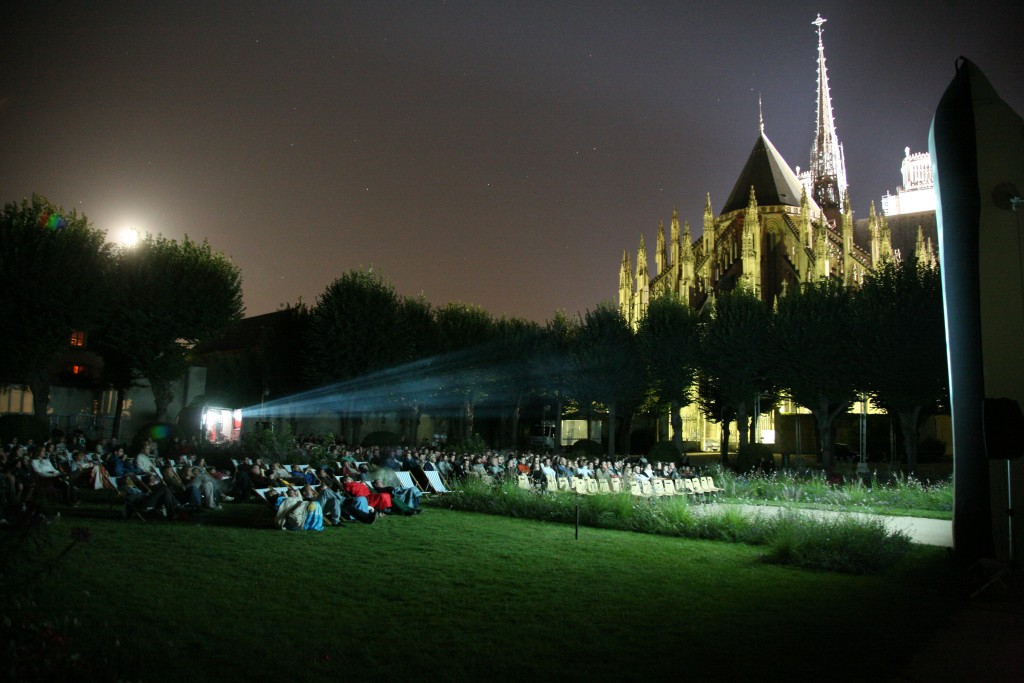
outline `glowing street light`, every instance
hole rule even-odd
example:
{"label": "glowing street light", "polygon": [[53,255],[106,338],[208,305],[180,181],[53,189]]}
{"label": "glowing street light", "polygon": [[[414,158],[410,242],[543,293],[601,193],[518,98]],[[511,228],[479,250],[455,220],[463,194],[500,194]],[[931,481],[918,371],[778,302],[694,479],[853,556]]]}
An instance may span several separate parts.
{"label": "glowing street light", "polygon": [[125,248],[132,248],[136,246],[140,238],[139,231],[131,227],[125,227],[120,230],[117,236],[117,244]]}

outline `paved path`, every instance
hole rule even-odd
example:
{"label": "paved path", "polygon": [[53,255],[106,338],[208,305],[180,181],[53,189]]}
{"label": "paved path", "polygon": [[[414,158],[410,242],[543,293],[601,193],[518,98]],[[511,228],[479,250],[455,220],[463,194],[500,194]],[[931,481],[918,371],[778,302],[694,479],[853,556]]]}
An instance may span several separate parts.
{"label": "paved path", "polygon": [[819,510],[803,508],[789,508],[767,505],[761,506],[712,503],[706,507],[710,509],[727,507],[738,508],[748,515],[765,515],[780,514],[787,510],[795,510],[801,514],[822,519],[829,519],[845,516],[850,516],[866,519],[876,519],[882,521],[888,529],[905,531],[914,543],[952,548],[952,521],[912,517],[901,517],[852,512]]}

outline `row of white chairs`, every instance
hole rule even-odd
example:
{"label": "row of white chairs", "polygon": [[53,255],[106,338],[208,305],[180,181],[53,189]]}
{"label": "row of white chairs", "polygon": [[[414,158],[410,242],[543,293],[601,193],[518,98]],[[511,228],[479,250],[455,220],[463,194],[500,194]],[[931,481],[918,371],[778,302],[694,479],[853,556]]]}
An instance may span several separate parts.
{"label": "row of white chairs", "polygon": [[[721,493],[724,489],[716,485],[711,476],[673,479],[654,478],[649,480],[637,479],[627,482],[628,490],[632,495],[643,497],[657,497],[677,495],[703,496]],[[612,494],[622,492],[624,486],[622,478],[615,477],[604,479],[574,477],[548,477],[544,489],[551,492],[557,491],[572,492],[583,495],[590,495],[606,493]],[[518,477],[518,484],[522,489],[535,489],[529,476],[521,473]]]}

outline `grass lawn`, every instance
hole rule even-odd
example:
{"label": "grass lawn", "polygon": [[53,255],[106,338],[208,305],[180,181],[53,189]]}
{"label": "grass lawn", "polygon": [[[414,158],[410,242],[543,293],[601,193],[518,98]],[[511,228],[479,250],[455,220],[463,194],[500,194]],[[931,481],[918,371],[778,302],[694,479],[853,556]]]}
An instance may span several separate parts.
{"label": "grass lawn", "polygon": [[258,505],[232,505],[197,522],[125,522],[95,502],[65,512],[61,523],[47,527],[54,541],[35,558],[43,562],[63,550],[72,526],[89,526],[92,540],[77,545],[47,577],[36,595],[43,614],[67,614],[79,619],[70,648],[90,660],[105,659],[104,671],[127,680],[190,682],[212,680],[318,680],[325,676],[369,680],[468,680],[472,679],[613,680],[714,676],[716,680],[764,678],[854,680],[891,677],[926,638],[960,608],[942,550],[919,547],[894,570],[884,576],[853,576],[803,571],[762,563],[763,548],[585,528],[576,542],[572,526],[431,508],[413,518],[386,518],[371,526],[355,525],[292,534],[260,527],[270,516]]}

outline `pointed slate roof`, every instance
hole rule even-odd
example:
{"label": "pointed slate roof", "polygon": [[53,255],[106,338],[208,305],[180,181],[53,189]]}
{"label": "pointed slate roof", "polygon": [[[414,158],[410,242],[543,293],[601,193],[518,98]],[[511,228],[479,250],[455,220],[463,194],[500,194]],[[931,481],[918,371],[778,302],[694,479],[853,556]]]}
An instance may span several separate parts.
{"label": "pointed slate roof", "polygon": [[799,207],[802,191],[802,187],[795,174],[773,145],[762,131],[759,135],[742,171],[720,214],[746,209],[749,203],[750,189],[753,185],[758,206],[777,206],[781,205]]}

